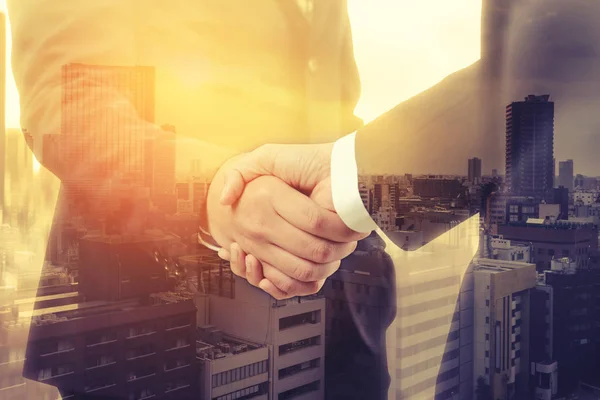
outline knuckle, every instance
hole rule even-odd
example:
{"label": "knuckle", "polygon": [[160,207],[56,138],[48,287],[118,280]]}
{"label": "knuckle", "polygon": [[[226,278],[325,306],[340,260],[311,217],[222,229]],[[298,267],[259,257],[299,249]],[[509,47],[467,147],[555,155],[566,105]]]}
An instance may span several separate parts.
{"label": "knuckle", "polygon": [[322,240],[318,240],[315,244],[313,250],[313,261],[320,263],[324,263],[329,262],[331,258],[335,251],[335,245],[330,242]]}
{"label": "knuckle", "polygon": [[278,282],[277,282],[276,286],[283,292],[289,295],[294,295],[297,291],[297,285],[290,279],[291,280],[285,279],[283,279]]}
{"label": "knuckle", "polygon": [[307,263],[299,263],[293,270],[292,277],[302,282],[309,282],[314,280],[315,268],[311,265]]}
{"label": "knuckle", "polygon": [[311,282],[306,285],[306,294],[309,295],[315,294],[319,292],[321,286],[319,282],[315,281],[316,282]]}
{"label": "knuckle", "polygon": [[313,207],[308,207],[306,210],[306,217],[308,225],[311,230],[319,231],[322,229],[325,222],[323,217],[318,210]]}

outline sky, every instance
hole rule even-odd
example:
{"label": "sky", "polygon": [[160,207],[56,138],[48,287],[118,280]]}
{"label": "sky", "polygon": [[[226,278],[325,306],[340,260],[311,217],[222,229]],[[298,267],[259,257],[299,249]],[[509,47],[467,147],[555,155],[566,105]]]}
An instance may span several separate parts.
{"label": "sky", "polygon": [[[355,54],[361,77],[363,93],[355,112],[367,122],[401,102],[432,86],[448,75],[475,62],[480,55],[480,22],[481,0],[348,0],[355,48]],[[7,80],[6,126],[19,127],[19,101],[8,57]],[[0,10],[6,10],[5,0],[0,0]],[[10,34],[7,49],[10,58]]]}

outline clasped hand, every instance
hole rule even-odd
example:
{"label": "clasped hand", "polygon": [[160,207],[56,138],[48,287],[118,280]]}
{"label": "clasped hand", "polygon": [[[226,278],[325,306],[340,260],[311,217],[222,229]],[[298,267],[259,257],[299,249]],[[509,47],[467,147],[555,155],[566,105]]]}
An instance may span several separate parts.
{"label": "clasped hand", "polygon": [[232,272],[278,299],[314,294],[320,290],[325,280],[339,268],[340,261],[354,251],[358,241],[366,237],[369,233],[358,233],[347,227],[334,210],[331,192],[331,180],[329,174],[331,144],[321,145],[266,145],[252,152],[237,157],[224,164],[214,177],[209,190],[207,201],[209,231],[222,248],[218,255],[230,261]]}

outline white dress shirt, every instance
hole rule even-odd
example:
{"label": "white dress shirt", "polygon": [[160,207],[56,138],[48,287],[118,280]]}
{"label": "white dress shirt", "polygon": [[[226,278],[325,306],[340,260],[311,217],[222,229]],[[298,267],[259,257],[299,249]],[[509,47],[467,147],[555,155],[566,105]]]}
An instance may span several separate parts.
{"label": "white dress shirt", "polygon": [[370,232],[377,229],[377,225],[371,217],[365,207],[360,196],[358,181],[358,171],[355,153],[355,141],[356,131],[337,140],[333,147],[331,158],[331,177],[332,195],[334,207],[337,213],[345,224],[350,228],[358,232]]}

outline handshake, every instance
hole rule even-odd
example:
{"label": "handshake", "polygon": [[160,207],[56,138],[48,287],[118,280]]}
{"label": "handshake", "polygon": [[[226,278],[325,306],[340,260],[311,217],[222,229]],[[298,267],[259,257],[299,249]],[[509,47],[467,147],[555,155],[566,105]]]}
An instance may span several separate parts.
{"label": "handshake", "polygon": [[230,262],[232,272],[278,299],[314,294],[320,290],[325,280],[339,268],[340,261],[356,249],[357,241],[365,238],[370,234],[356,232],[349,228],[335,212],[332,195],[330,166],[333,143],[309,145],[264,145],[251,152],[240,155],[229,160],[218,170],[210,186],[207,199],[208,227],[213,238],[221,247],[218,256]]}

